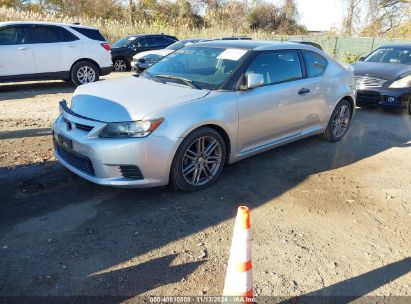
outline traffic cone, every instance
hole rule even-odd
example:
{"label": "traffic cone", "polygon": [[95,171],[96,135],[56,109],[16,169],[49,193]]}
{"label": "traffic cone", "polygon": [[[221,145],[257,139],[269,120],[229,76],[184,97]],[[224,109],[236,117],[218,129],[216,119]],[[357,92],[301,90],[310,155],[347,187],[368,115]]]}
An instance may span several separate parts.
{"label": "traffic cone", "polygon": [[[225,296],[236,297],[235,303],[253,303],[252,265],[251,258],[250,229],[250,212],[248,207],[244,206],[239,206],[237,214],[234,229],[233,237],[225,282],[223,294]],[[238,297],[243,297],[239,300],[238,302]]]}

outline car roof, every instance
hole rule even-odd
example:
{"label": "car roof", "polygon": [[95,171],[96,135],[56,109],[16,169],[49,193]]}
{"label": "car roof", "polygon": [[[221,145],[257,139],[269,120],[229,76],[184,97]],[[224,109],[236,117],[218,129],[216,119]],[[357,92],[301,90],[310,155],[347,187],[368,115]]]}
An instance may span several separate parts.
{"label": "car roof", "polygon": [[403,43],[399,44],[386,44],[379,47],[380,48],[386,47],[401,48],[411,48],[411,43]]}
{"label": "car roof", "polygon": [[8,21],[6,22],[0,22],[0,26],[15,25],[46,25],[65,26],[74,27],[92,29],[98,29],[95,27],[82,25],[74,23],[66,23],[50,22],[30,21]]}
{"label": "car roof", "polygon": [[169,37],[176,38],[176,37],[171,35],[165,34],[131,34],[125,37],[134,37],[138,38],[139,37],[154,36],[158,36]]}
{"label": "car roof", "polygon": [[177,42],[185,42],[198,41],[202,41],[206,42],[204,41],[209,41],[209,39],[201,38],[189,38],[187,39],[180,40]]}
{"label": "car roof", "polygon": [[297,43],[289,42],[269,41],[261,40],[211,40],[213,41],[201,42],[197,43],[192,46],[195,47],[207,47],[236,48],[241,49],[262,51],[265,50],[293,49],[302,49],[313,50],[317,52],[320,50],[310,45],[301,44]]}

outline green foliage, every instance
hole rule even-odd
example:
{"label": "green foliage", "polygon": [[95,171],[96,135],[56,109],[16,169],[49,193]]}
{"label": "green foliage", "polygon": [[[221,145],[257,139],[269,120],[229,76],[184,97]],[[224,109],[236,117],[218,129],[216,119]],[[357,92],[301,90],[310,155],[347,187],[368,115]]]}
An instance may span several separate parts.
{"label": "green foliage", "polygon": [[349,52],[350,51],[345,51],[343,54],[343,56],[342,61],[346,63],[353,63],[358,61],[362,55],[361,54],[357,54]]}

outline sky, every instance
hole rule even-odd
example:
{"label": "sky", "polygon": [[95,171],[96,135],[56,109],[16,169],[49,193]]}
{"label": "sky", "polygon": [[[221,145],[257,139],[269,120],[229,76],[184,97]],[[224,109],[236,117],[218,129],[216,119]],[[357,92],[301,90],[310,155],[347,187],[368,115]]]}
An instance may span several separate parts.
{"label": "sky", "polygon": [[[316,30],[314,31],[325,30],[323,31],[329,30],[333,27],[340,28],[343,18],[343,9],[342,0],[296,0],[296,2],[299,14],[299,20],[300,24],[305,25],[308,30]],[[270,0],[275,4],[281,4],[284,2],[281,0]]]}
{"label": "sky", "polygon": [[296,0],[300,17],[299,19],[300,23],[306,26],[308,30],[329,30],[333,27],[340,28],[343,18],[343,9],[341,0]]}

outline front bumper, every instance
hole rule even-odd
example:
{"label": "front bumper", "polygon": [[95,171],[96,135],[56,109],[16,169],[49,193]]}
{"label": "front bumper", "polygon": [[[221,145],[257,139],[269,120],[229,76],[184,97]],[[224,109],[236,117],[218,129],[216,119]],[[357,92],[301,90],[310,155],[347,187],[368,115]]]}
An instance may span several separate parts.
{"label": "front bumper", "polygon": [[[53,140],[55,147],[55,155],[59,162],[74,173],[96,184],[120,187],[131,187],[140,188],[167,185],[169,181],[169,174],[172,160],[175,152],[182,139],[172,139],[151,135],[144,138],[114,139],[106,138],[99,138],[97,133],[107,124],[100,122],[84,119],[64,112],[57,119],[52,127]],[[128,172],[129,168],[138,168],[142,176],[136,176]],[[64,146],[61,141],[62,137],[70,141],[71,147]]]}
{"label": "front bumper", "polygon": [[133,71],[140,72],[145,70],[151,66],[155,63],[150,63],[146,61],[142,62],[138,60],[133,60],[131,64],[131,67]]}
{"label": "front bumper", "polygon": [[409,88],[393,89],[395,88],[382,88],[384,87],[376,88],[366,88],[357,89],[357,105],[370,105],[382,107],[386,108],[390,108],[405,109],[409,103],[411,96],[411,89]]}

